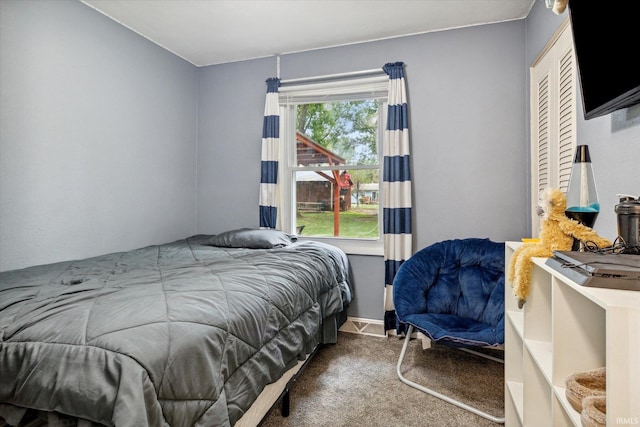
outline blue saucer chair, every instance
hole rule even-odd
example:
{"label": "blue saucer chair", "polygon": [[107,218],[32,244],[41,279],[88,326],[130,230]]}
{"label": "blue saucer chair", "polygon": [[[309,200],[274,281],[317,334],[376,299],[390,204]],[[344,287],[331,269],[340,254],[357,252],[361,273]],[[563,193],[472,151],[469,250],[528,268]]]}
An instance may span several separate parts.
{"label": "blue saucer chair", "polygon": [[504,348],[504,279],[505,248],[504,243],[478,238],[469,238],[438,242],[417,252],[399,268],[393,283],[393,297],[399,327],[406,327],[406,338],[397,365],[397,373],[401,381],[410,386],[495,422],[504,424],[504,418],[494,416],[405,378],[402,374],[401,367],[413,332],[418,331],[427,336],[431,341],[473,353],[500,362],[504,360],[475,350],[481,347]]}

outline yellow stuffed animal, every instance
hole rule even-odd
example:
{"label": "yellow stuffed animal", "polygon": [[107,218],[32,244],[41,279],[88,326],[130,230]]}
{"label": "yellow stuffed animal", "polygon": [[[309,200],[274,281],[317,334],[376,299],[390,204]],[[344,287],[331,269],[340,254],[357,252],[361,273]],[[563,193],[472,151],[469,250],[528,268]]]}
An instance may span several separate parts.
{"label": "yellow stuffed animal", "polygon": [[613,244],[607,239],[599,236],[589,227],[565,216],[566,202],[566,195],[559,189],[547,188],[540,195],[537,212],[541,219],[541,230],[539,242],[525,243],[516,249],[510,261],[508,279],[518,300],[518,306],[522,309],[530,290],[530,280],[532,265],[532,257],[551,257],[554,250],[565,251],[571,250],[574,238],[584,242],[590,242],[601,248],[609,247]]}

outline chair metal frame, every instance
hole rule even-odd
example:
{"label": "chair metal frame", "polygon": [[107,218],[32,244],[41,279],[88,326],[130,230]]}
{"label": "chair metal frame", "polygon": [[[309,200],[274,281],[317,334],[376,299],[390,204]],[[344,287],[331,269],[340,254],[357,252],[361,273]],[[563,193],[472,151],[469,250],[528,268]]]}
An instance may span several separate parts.
{"label": "chair metal frame", "polygon": [[[409,324],[405,337],[405,341],[400,354],[397,365],[397,375],[402,382],[410,386],[435,397],[473,413],[491,421],[501,424],[505,423],[505,417],[497,417],[481,410],[426,387],[408,379],[401,373],[401,365],[404,360],[409,343],[411,339],[411,335],[416,328],[412,325]],[[467,348],[458,348],[456,349],[464,351],[504,364],[504,360]]]}

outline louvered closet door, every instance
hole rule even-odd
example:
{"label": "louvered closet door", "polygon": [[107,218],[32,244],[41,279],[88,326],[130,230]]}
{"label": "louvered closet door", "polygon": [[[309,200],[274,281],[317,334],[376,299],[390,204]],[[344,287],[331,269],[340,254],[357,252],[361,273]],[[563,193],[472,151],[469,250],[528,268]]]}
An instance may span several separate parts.
{"label": "louvered closet door", "polygon": [[531,192],[532,214],[532,236],[539,236],[539,219],[535,211],[539,193],[546,187],[558,187],[566,192],[568,184],[576,142],[576,118],[577,78],[571,28],[567,18],[557,32],[547,44],[530,69],[531,111]]}

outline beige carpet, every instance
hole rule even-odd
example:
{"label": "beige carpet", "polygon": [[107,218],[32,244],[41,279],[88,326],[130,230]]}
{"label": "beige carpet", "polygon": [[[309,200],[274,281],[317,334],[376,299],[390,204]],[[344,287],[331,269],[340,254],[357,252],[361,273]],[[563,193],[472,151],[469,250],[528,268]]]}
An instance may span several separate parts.
{"label": "beige carpet", "polygon": [[[403,342],[399,337],[384,338],[340,332],[337,345],[323,347],[293,385],[291,393],[291,412],[289,417],[283,418],[278,407],[272,409],[262,423],[261,427],[347,426],[386,427],[421,426],[494,426],[499,425],[413,388],[401,382],[396,375],[396,365]],[[457,350],[439,346],[423,351],[419,342],[412,340],[402,370],[406,377],[421,384],[429,383],[431,388],[498,416],[504,416],[504,373],[503,364]],[[502,356],[501,351],[492,350],[491,354]]]}

